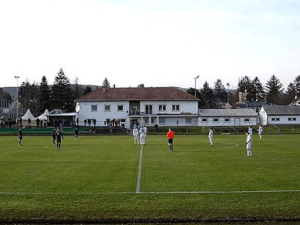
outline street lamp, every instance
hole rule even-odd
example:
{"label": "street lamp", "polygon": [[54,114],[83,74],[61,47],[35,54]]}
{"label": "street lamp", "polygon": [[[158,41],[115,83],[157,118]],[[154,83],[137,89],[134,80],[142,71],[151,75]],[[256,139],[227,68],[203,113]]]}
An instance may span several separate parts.
{"label": "street lamp", "polygon": [[15,77],[17,80],[17,120],[19,116],[18,113],[18,82],[19,76],[15,76]]}
{"label": "street lamp", "polygon": [[229,106],[229,88],[230,84],[228,83],[227,82],[228,92],[228,108]]}
{"label": "street lamp", "polygon": [[196,95],[196,81],[199,77],[199,75],[194,78],[192,79],[195,79],[195,97]]}

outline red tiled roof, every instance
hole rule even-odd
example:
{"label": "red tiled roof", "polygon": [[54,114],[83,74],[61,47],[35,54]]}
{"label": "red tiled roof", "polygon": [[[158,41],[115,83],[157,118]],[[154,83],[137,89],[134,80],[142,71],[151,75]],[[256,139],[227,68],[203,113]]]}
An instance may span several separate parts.
{"label": "red tiled roof", "polygon": [[122,100],[133,101],[138,100],[136,101],[147,100],[177,100],[194,101],[198,101],[199,99],[178,88],[174,87],[154,87],[148,88],[142,87],[144,88],[100,88],[94,91],[87,94],[76,100],[80,102],[83,101],[115,101]]}

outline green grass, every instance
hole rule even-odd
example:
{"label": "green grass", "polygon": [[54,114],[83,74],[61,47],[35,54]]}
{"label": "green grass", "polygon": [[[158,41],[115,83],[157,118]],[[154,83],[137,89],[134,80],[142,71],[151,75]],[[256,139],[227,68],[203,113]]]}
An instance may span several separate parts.
{"label": "green grass", "polygon": [[[17,136],[0,137],[0,221],[38,221],[66,220],[83,221],[149,219],[157,220],[172,219],[190,220],[247,219],[299,219],[300,195],[300,154],[299,149],[300,135],[266,135],[260,140],[257,135],[253,135],[253,158],[246,157],[245,142],[246,135],[215,135],[214,146],[210,146],[206,135],[199,136],[193,135],[175,136],[174,151],[169,153],[165,135],[148,135],[140,163],[140,146],[134,145],[132,136],[80,136],[77,141],[71,136],[66,136],[62,143],[63,150],[57,150],[52,143],[51,136],[24,136],[23,146],[19,147]],[[139,164],[141,167],[140,190],[137,194]]]}

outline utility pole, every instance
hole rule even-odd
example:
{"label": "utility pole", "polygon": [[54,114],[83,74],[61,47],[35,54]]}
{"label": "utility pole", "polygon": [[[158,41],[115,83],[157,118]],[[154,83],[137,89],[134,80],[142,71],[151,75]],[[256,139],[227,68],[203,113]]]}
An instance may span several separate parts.
{"label": "utility pole", "polygon": [[17,80],[17,120],[19,116],[18,113],[18,82],[19,76],[15,76],[15,77]]}
{"label": "utility pole", "polygon": [[192,79],[195,79],[195,98],[196,96],[196,81],[199,77],[199,75],[194,78]]}

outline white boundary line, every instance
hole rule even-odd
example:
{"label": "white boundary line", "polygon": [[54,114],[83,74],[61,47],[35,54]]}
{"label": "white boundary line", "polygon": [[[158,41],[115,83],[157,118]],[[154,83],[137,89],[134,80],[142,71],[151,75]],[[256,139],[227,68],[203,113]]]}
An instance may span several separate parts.
{"label": "white boundary line", "polygon": [[295,193],[300,192],[300,190],[258,190],[256,191],[188,191],[160,192],[109,192],[89,193],[40,193],[36,192],[36,193],[15,192],[0,192],[0,195],[116,195],[137,194],[160,194],[158,195],[165,194],[235,194],[256,193]]}
{"label": "white boundary line", "polygon": [[163,192],[140,192],[140,194],[235,194],[252,193],[277,193],[294,192],[300,192],[300,190],[258,190],[254,191],[247,190],[243,191],[181,191],[175,192],[177,191],[171,192],[167,192],[169,191]]}
{"label": "white boundary line", "polygon": [[137,182],[136,193],[140,193],[141,180],[142,170],[142,161],[143,149],[143,145],[141,145],[140,153],[139,162],[138,174],[137,178]]}

